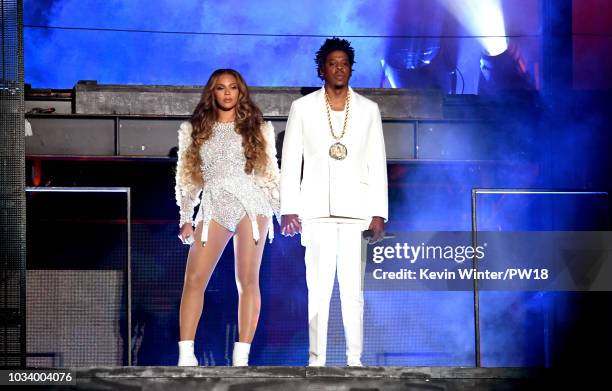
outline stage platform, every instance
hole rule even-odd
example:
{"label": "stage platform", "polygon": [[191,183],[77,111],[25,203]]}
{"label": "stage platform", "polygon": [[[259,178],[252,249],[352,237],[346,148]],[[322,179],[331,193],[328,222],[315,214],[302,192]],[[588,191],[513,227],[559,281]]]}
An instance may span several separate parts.
{"label": "stage platform", "polygon": [[207,390],[223,391],[261,390],[269,391],[336,390],[340,391],[408,390],[539,390],[548,389],[560,379],[549,370],[544,369],[508,368],[409,367],[377,367],[357,368],[335,367],[316,368],[302,367],[262,366],[244,368],[222,367],[201,367],[189,368],[167,367],[104,367],[75,369],[77,383],[76,390],[91,390]]}

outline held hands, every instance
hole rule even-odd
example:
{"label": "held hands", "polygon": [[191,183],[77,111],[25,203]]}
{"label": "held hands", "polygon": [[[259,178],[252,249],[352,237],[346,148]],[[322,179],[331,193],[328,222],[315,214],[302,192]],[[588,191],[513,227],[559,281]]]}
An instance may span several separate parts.
{"label": "held hands", "polygon": [[[284,236],[293,236],[298,233],[301,233],[302,229],[301,222],[297,214],[290,214],[286,215],[281,215],[281,234]],[[368,229],[373,232],[373,237],[369,241],[370,245],[380,241],[384,238],[384,218],[376,216],[373,217]]]}
{"label": "held hands", "polygon": [[284,236],[289,236],[293,237],[296,234],[302,232],[301,221],[297,214],[290,214],[286,215],[281,215],[281,234]]}
{"label": "held hands", "polygon": [[181,241],[183,244],[190,245],[194,242],[194,233],[192,225],[190,223],[186,223],[181,226],[178,236],[178,237]]}

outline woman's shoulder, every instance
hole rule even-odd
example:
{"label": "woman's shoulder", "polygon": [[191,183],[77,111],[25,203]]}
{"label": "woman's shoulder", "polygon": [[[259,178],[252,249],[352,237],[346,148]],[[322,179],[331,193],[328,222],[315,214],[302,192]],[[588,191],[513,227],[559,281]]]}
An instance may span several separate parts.
{"label": "woman's shoulder", "polygon": [[261,133],[267,138],[271,136],[274,136],[275,132],[274,131],[274,127],[271,121],[264,121],[261,125],[260,130],[261,128]]}
{"label": "woman's shoulder", "polygon": [[261,125],[261,129],[264,130],[274,130],[273,122],[264,120]]}
{"label": "woman's shoulder", "polygon": [[180,125],[178,131],[181,132],[187,132],[191,133],[192,129],[193,129],[190,121],[182,121]]}
{"label": "woman's shoulder", "polygon": [[191,138],[192,132],[193,131],[191,123],[189,121],[185,121],[180,124],[178,131],[178,140],[179,148],[184,148],[188,146],[191,142]]}

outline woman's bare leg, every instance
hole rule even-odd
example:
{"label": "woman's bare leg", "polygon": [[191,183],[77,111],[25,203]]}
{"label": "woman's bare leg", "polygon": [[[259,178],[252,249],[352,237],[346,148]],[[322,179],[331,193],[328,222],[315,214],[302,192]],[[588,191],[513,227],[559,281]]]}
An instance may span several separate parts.
{"label": "woman's bare leg", "polygon": [[239,342],[251,343],[255,333],[259,317],[261,302],[259,284],[259,271],[270,218],[261,216],[257,216],[260,238],[259,243],[255,245],[250,219],[246,215],[240,222],[237,227],[234,239],[235,267],[236,282],[239,295],[238,322],[239,330]]}
{"label": "woman's bare leg", "polygon": [[196,240],[190,247],[186,266],[184,284],[179,313],[180,340],[194,340],[197,327],[199,321],[202,313],[204,301],[204,292],[214,269],[225,247],[232,236],[232,232],[228,230],[214,221],[209,223],[208,240],[206,246],[202,246],[200,239],[202,228],[201,222],[196,229],[194,236]]}

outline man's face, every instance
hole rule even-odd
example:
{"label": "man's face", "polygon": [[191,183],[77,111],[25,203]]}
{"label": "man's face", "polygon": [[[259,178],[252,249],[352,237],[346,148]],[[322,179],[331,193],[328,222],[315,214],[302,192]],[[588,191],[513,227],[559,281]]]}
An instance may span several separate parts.
{"label": "man's face", "polygon": [[326,84],[338,88],[343,87],[348,84],[348,82],[351,76],[351,65],[348,56],[344,51],[337,50],[328,54],[322,70],[324,79]]}

